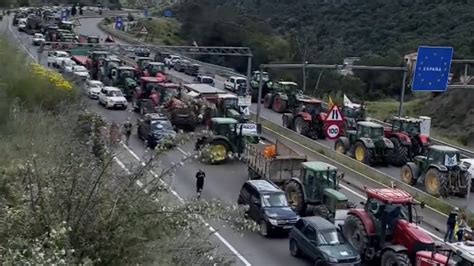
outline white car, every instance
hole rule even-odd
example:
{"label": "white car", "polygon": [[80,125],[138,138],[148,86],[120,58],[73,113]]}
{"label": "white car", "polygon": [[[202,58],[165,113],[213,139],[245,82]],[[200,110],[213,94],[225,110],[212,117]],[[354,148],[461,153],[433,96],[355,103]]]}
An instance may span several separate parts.
{"label": "white car", "polygon": [[33,37],[32,44],[36,46],[40,45],[40,44],[45,42],[45,38],[43,34],[39,33],[35,33]]}
{"label": "white car", "polygon": [[18,31],[24,31],[26,27],[27,23],[27,19],[26,18],[22,18],[18,20]]}
{"label": "white car", "polygon": [[471,192],[474,192],[474,187],[473,189],[474,184],[473,180],[474,176],[474,158],[469,158],[467,159],[461,159],[462,164],[467,168],[469,173],[470,173],[471,177],[471,189],[470,187]]}
{"label": "white car", "polygon": [[100,92],[98,97],[99,99],[99,104],[103,105],[107,108],[120,108],[124,110],[127,108],[127,101],[126,99],[119,88],[115,87],[107,86],[103,87]]}
{"label": "white car", "polygon": [[48,57],[47,62],[48,66],[52,66],[58,68],[62,65],[62,61],[68,59],[70,59],[70,54],[65,51],[54,51],[49,53],[48,52]]}
{"label": "white car", "polygon": [[98,99],[100,92],[104,87],[104,85],[101,81],[95,80],[89,80],[86,82],[85,89],[86,93],[89,98],[94,99]]}
{"label": "white car", "polygon": [[167,57],[166,57],[164,61],[165,65],[170,66],[174,66],[174,65],[176,61],[181,59],[181,57],[177,55],[171,55]]}
{"label": "white car", "polygon": [[246,78],[234,76],[232,76],[224,82],[224,88],[229,90],[232,91],[237,91],[237,90],[241,84],[246,84]]}
{"label": "white car", "polygon": [[69,58],[67,59],[62,60],[62,64],[60,68],[60,72],[64,73],[65,74],[72,74],[73,72],[73,67],[77,65],[77,63],[73,60]]}
{"label": "white car", "polygon": [[76,65],[72,67],[72,70],[75,77],[78,77],[84,80],[86,80],[90,78],[90,76],[89,72],[86,67],[85,67],[81,65]]}

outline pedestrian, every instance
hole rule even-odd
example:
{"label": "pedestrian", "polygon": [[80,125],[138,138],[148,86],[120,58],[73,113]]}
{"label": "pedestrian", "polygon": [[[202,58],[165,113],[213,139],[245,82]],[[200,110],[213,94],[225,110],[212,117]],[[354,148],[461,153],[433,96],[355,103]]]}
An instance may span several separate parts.
{"label": "pedestrian", "polygon": [[456,208],[452,211],[450,213],[447,220],[447,228],[446,233],[444,237],[444,242],[451,242],[453,237],[454,231],[455,229],[458,216],[459,209],[458,207],[454,207]]}
{"label": "pedestrian", "polygon": [[201,195],[201,193],[203,189],[205,176],[206,176],[205,172],[201,169],[199,169],[199,170],[196,174],[196,180],[197,198],[199,199]]}
{"label": "pedestrian", "polygon": [[463,211],[460,216],[460,218],[457,224],[458,229],[456,233],[457,239],[459,242],[463,241],[464,237],[465,229],[468,227],[467,222],[467,218],[465,213]]}
{"label": "pedestrian", "polygon": [[130,136],[131,136],[133,126],[129,119],[127,117],[127,119],[124,124],[123,127],[124,125],[125,137],[126,137],[125,144],[128,146]]}
{"label": "pedestrian", "polygon": [[111,144],[115,144],[119,142],[120,140],[120,133],[119,126],[114,122],[113,121],[110,127],[110,140]]}

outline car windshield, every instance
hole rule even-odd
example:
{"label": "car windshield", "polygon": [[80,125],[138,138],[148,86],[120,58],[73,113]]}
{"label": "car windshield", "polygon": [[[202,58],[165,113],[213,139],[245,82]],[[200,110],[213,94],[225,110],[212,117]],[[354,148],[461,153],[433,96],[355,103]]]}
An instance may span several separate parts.
{"label": "car windshield", "polygon": [[58,55],[57,53],[57,57],[68,57],[68,55],[63,53],[59,53]]}
{"label": "car windshield", "polygon": [[153,131],[168,130],[173,130],[173,127],[169,120],[154,120],[152,121],[151,122],[151,127]]}
{"label": "car windshield", "polygon": [[131,70],[122,70],[121,75],[123,77],[132,77],[134,76],[134,72]]}
{"label": "car windshield", "polygon": [[164,73],[165,69],[163,65],[158,65],[154,64],[150,66],[150,71],[153,73],[161,72]]}
{"label": "car windshield", "polygon": [[335,229],[328,229],[330,230],[325,230],[320,232],[318,235],[319,245],[340,245],[345,243],[345,239],[343,238],[342,234]]}
{"label": "car windshield", "polygon": [[384,136],[384,129],[381,127],[374,127],[376,128],[371,128],[371,136],[374,138],[379,138]]}
{"label": "car windshield", "polygon": [[266,207],[287,207],[288,205],[288,203],[286,197],[284,193],[273,193],[269,194],[264,194],[263,197],[263,206]]}
{"label": "car windshield", "polygon": [[87,70],[88,69],[83,66],[76,66],[74,70],[77,72],[86,72]]}
{"label": "car windshield", "polygon": [[237,84],[241,84],[246,83],[246,80],[244,79],[237,79],[236,82]]}
{"label": "car windshield", "polygon": [[121,92],[122,91],[117,91],[113,90],[115,91],[108,91],[107,94],[108,97],[116,97],[123,96]]}
{"label": "car windshield", "polygon": [[213,83],[213,79],[209,78],[201,78],[201,83],[206,84],[211,84]]}

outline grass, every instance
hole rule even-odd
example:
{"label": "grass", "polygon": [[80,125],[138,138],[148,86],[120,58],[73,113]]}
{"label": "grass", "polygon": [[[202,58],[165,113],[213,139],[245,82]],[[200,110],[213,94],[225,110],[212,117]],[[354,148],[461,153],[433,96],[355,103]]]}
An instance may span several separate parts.
{"label": "grass", "polygon": [[146,19],[138,20],[137,26],[132,29],[131,34],[138,37],[144,37],[140,34],[140,30],[145,26],[149,34],[143,39],[147,42],[164,45],[181,45],[186,42],[180,37],[180,33],[181,25],[176,19],[170,18],[153,18],[151,19]]}

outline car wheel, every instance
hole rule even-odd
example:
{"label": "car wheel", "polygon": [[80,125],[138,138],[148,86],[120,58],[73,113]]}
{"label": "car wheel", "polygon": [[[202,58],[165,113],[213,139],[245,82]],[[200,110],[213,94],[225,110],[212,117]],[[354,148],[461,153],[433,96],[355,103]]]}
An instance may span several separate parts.
{"label": "car wheel", "polygon": [[291,255],[295,257],[299,257],[301,254],[301,252],[296,241],[297,240],[291,239],[290,240],[290,251]]}
{"label": "car wheel", "polygon": [[261,220],[260,225],[260,234],[265,237],[268,237],[269,235],[267,222],[265,220]]}

